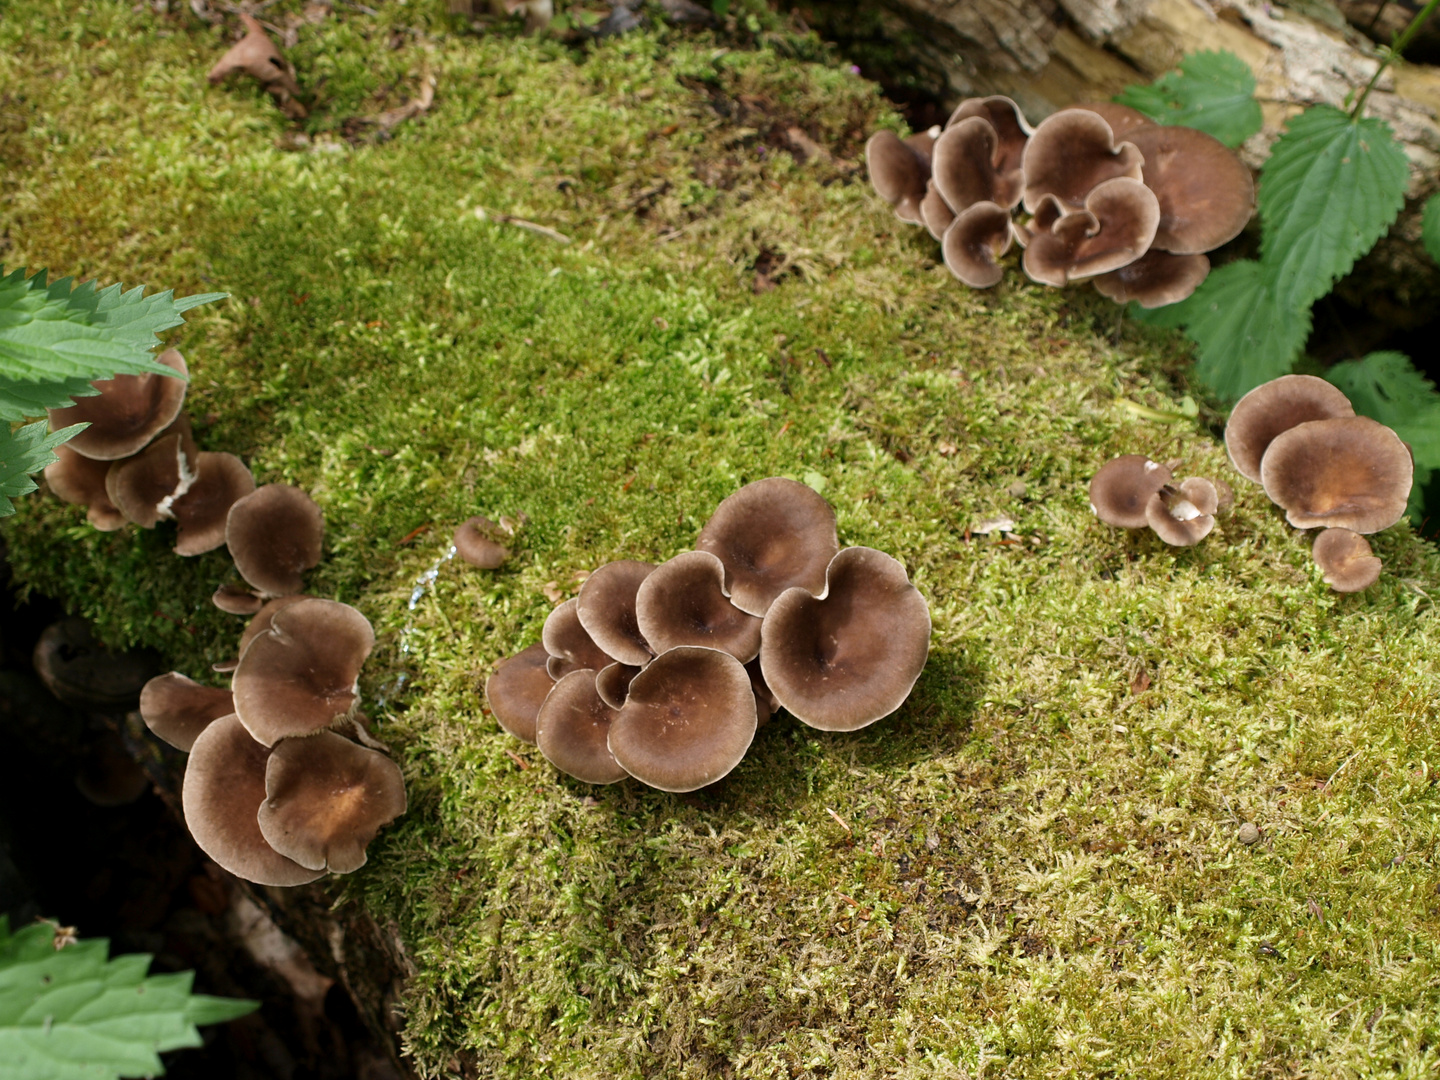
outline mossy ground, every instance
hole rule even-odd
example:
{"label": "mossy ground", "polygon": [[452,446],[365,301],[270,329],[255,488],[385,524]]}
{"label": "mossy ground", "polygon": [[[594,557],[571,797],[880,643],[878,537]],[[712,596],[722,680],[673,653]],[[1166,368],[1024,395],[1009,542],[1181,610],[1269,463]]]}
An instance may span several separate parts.
{"label": "mossy ground", "polygon": [[[1434,1075],[1440,1064],[1440,921],[1436,713],[1440,558],[1402,524],[1378,538],[1383,580],[1360,597],[1334,596],[1264,495],[1231,473],[1206,421],[1154,422],[1124,403],[1177,413],[1184,358],[1171,339],[1117,323],[1117,310],[1085,291],[1047,292],[1012,276],[988,294],[965,291],[937,264],[933,242],[895,221],[850,168],[869,129],[892,119],[869,86],[785,37],[646,32],[584,50],[455,26],[434,3],[385,3],[373,18],[343,3],[291,50],[305,87],[328,101],[308,123],[313,150],[280,150],[288,125],[254,88],[205,85],[222,34],[185,15],[22,0],[0,22],[4,262],[232,296],[176,331],[194,374],[190,400],[202,445],[244,455],[261,480],[302,484],[326,510],[327,556],[310,589],[360,606],[381,635],[363,682],[369,707],[407,772],[412,808],[333,895],[399,927],[417,969],[405,1000],[407,1045],[425,1075],[597,1077],[1150,1077]],[[935,615],[932,659],[906,707],[863,733],[827,736],[780,717],[726,782],[691,796],[573,783],[496,728],[479,691],[495,660],[537,640],[553,592],[574,594],[578,574],[613,558],[662,559],[688,547],[713,506],[742,483],[776,473],[811,482],[836,505],[843,542],[878,546],[907,562]],[[239,626],[207,599],[231,571],[223,553],[180,561],[165,530],[101,535],[42,492],[5,526],[18,578],[93,618],[112,640],[156,645],[192,675],[230,654]],[[1108,456],[1139,450],[1236,483],[1236,509],[1199,548],[1180,550],[1096,524],[1086,504],[1086,480]],[[412,602],[414,582],[442,559],[453,525],[475,512],[527,518],[509,566],[492,575],[443,561],[432,587]],[[414,93],[424,72],[439,79],[434,110],[383,143],[353,146],[324,135]],[[842,160],[803,164],[782,146],[793,124]],[[575,238],[568,246],[474,212],[477,206],[545,224]],[[969,535],[966,527],[998,512],[1016,519],[1015,541]],[[1264,831],[1253,848],[1235,839],[1246,819]]]}

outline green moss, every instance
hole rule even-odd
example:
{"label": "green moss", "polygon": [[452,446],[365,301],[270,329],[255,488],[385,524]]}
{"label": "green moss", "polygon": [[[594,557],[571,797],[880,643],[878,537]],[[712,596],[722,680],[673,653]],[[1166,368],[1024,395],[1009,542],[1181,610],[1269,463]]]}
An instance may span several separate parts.
{"label": "green moss", "polygon": [[[1230,474],[1209,425],[1149,423],[1122,402],[1173,412],[1187,388],[1174,339],[1125,325],[1091,293],[1040,291],[1013,275],[989,294],[957,287],[923,236],[896,223],[851,167],[869,130],[896,120],[859,79],[802,61],[782,37],[749,48],[706,35],[639,34],[578,53],[532,38],[457,36],[436,4],[387,4],[374,19],[348,8],[299,36],[302,85],[331,87],[308,130],[345,131],[346,110],[395,105],[427,70],[439,79],[434,109],[383,143],[279,150],[286,123],[253,88],[204,85],[221,36],[188,17],[23,0],[0,23],[4,172],[5,263],[233,294],[182,329],[200,441],[311,491],[328,515],[327,554],[311,589],[359,605],[381,634],[362,688],[411,785],[411,809],[333,895],[400,929],[417,969],[404,1001],[407,1044],[426,1075],[693,1077],[1428,1075],[1437,1068],[1440,898],[1436,896],[1436,552],[1399,526],[1376,540],[1387,572],[1366,595],[1334,596],[1264,496]],[[574,784],[496,728],[478,691],[495,660],[537,640],[550,588],[573,593],[577,574],[613,557],[663,558],[687,547],[715,504],[742,483],[775,473],[813,482],[837,507],[842,538],[900,556],[932,604],[936,632],[930,665],[902,712],[856,735],[827,735],[780,718],[723,784],[691,796]],[[229,655],[239,626],[207,604],[229,567],[222,555],[175,560],[166,533],[93,534],[74,509],[35,495],[5,529],[19,578],[93,618],[111,640],[156,645],[192,674]],[[1142,450],[1237,484],[1237,508],[1199,548],[1181,551],[1097,525],[1086,504],[1087,477],[1111,454]],[[441,561],[452,526],[475,512],[526,518],[512,562],[496,575]],[[836,150],[838,164],[800,164],[782,146],[791,124]],[[1019,543],[969,535],[968,526],[1000,511],[1016,518]],[[564,246],[475,209],[542,223],[575,239]],[[1246,819],[1265,832],[1253,848],[1235,840]],[[412,600],[415,580],[438,564],[435,584]]]}

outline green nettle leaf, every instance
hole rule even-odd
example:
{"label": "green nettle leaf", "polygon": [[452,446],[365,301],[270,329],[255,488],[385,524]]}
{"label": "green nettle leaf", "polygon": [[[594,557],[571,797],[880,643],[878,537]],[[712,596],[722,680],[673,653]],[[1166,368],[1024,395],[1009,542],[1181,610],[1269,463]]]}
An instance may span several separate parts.
{"label": "green nettle leaf", "polygon": [[8,424],[0,424],[0,518],[15,513],[12,499],[36,490],[37,485],[30,475],[41,470],[56,460],[53,449],[76,435],[88,425],[77,424],[49,433],[46,421],[40,421],[11,430]]}
{"label": "green nettle leaf", "polygon": [[1262,222],[1262,260],[1271,271],[1277,298],[1293,310],[1306,307],[1325,294],[1384,233],[1402,209],[1408,177],[1408,161],[1388,125],[1374,118],[1354,120],[1333,106],[1313,106],[1291,119],[1263,169],[1257,201]]}
{"label": "green nettle leaf", "polygon": [[1424,210],[1422,226],[1422,240],[1425,248],[1433,261],[1440,265],[1440,193],[1431,196],[1427,202]]}
{"label": "green nettle leaf", "polygon": [[91,382],[81,376],[53,382],[31,383],[0,378],[0,422],[12,422],[43,415],[47,409],[68,407],[75,398],[98,395]]}
{"label": "green nettle leaf", "polygon": [[1134,108],[1162,124],[1189,126],[1206,132],[1230,147],[1235,147],[1260,130],[1262,123],[1261,109],[1254,97],[1256,81],[1248,66],[1229,50],[1192,53],[1181,62],[1177,71],[1167,73],[1148,86],[1129,86],[1114,101]]}
{"label": "green nettle leaf", "polygon": [[259,1003],[191,994],[192,972],[146,977],[151,957],[137,954],[108,960],[108,942],[102,939],[80,941],[57,949],[53,926],[39,922],[10,935],[7,920],[0,915],[0,1060],[6,1080],[109,1080],[113,1078],[158,1076],[165,1074],[158,1053],[201,1044],[196,1024],[221,1022],[249,1014]]}
{"label": "green nettle leaf", "polygon": [[1369,354],[1360,360],[1337,363],[1324,373],[1326,377],[1349,397],[1357,413],[1370,417],[1392,428],[1411,447],[1417,465],[1429,469],[1440,468],[1440,393],[1403,353],[1385,351]]}

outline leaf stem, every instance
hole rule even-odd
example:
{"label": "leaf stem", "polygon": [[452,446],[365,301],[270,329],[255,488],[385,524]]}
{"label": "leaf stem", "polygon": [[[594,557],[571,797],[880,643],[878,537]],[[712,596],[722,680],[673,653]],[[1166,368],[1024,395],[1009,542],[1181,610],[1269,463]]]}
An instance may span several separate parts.
{"label": "leaf stem", "polygon": [[1352,119],[1358,119],[1372,91],[1387,68],[1396,60],[1401,58],[1403,53],[1418,32],[1440,5],[1440,0],[1430,0],[1425,6],[1410,22],[1387,49],[1383,50],[1381,61],[1375,73],[1356,102],[1350,114]]}

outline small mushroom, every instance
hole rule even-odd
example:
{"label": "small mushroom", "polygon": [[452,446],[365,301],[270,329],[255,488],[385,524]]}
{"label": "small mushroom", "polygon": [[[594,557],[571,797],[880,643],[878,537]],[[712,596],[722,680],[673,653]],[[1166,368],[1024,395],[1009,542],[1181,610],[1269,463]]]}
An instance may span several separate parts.
{"label": "small mushroom", "polygon": [[157,657],[148,650],[111,651],[97,639],[90,624],[79,618],[66,618],[45,628],[36,644],[30,659],[35,672],[58,701],[93,712],[122,712],[136,707],[143,685],[161,669]]}
{"label": "small mushroom", "polygon": [[[1071,281],[1102,275],[1138,260],[1150,247],[1160,215],[1155,195],[1139,181],[1122,177],[1101,182],[1086,195],[1084,209],[1068,211],[1055,218],[1049,228],[1033,231],[1021,263],[1032,280],[1059,287]],[[1045,196],[1058,208],[1055,196]]]}
{"label": "small mushroom", "polygon": [[947,120],[946,131],[971,117],[980,117],[987,121],[996,134],[997,147],[992,160],[995,169],[1008,186],[1013,184],[1016,191],[1015,201],[1008,204],[1011,209],[1018,203],[1020,191],[1023,187],[1022,163],[1025,146],[1034,129],[1025,118],[1018,105],[1010,98],[998,95],[989,97],[964,99]]}
{"label": "small mushroom", "polygon": [[226,525],[226,544],[241,576],[265,596],[278,596],[297,593],[303,588],[303,572],[318,564],[321,558],[324,527],[323,512],[303,490],[287,484],[267,484],[235,502],[230,509]]}
{"label": "small mushroom", "polygon": [[67,442],[54,448],[57,460],[44,468],[44,477],[51,491],[65,503],[87,506],[87,519],[98,531],[115,531],[127,523],[124,514],[112,504],[106,492],[105,481],[112,462],[89,458],[71,449]]}
{"label": "small mushroom", "polygon": [[468,519],[455,530],[453,541],[457,553],[465,562],[482,569],[493,570],[502,565],[509,555],[508,549],[495,541],[493,537],[499,526],[482,516],[475,516]]}
{"label": "small mushroom", "polygon": [[1131,529],[1145,528],[1148,524],[1147,507],[1151,496],[1173,480],[1170,469],[1142,455],[1129,454],[1117,457],[1106,463],[1093,477],[1089,487],[1090,504],[1099,519],[1107,525]]}
{"label": "small mushroom", "polygon": [[1349,528],[1325,528],[1317,535],[1312,548],[1313,558],[1322,571],[1324,581],[1337,592],[1350,593],[1362,591],[1375,583],[1378,579],[1383,565],[1381,560],[1373,555],[1372,549],[1365,537]]}
{"label": "small mushroom", "polygon": [[405,783],[398,767],[386,755],[359,745],[333,732],[323,731],[309,737],[284,739],[274,747],[265,766],[265,799],[258,809],[257,820],[262,837],[275,851],[310,870],[347,874],[366,864],[366,848],[379,829],[406,811]]}
{"label": "small mushroom", "polygon": [[215,549],[225,544],[229,510],[238,501],[257,490],[253,476],[238,456],[229,453],[200,451],[195,458],[195,479],[184,493],[174,499],[168,510],[178,525],[177,541],[173,550],[179,556],[195,556]]}
{"label": "small mushroom", "polygon": [[226,613],[238,615],[253,615],[260,611],[265,603],[264,599],[242,585],[227,583],[218,587],[212,596],[212,603],[218,608]]}
{"label": "small mushroom", "polygon": [[600,670],[616,660],[595,643],[578,618],[578,599],[571,599],[557,606],[547,618],[542,631],[542,642],[550,657],[547,667],[550,677],[557,681],[573,671],[583,669]]}
{"label": "small mushroom", "polygon": [[1015,234],[1009,211],[993,202],[982,201],[973,204],[958,215],[943,237],[942,252],[946,267],[962,282],[974,288],[987,288],[999,283],[1004,272],[998,261],[1009,249]]}
{"label": "small mushroom", "polygon": [[1023,204],[1027,212],[1035,214],[1046,196],[1054,196],[1067,210],[1083,207],[1091,191],[1106,181],[1123,177],[1139,182],[1143,175],[1143,155],[1133,144],[1122,142],[1117,145],[1109,124],[1097,113],[1083,108],[1056,112],[1038,126],[1026,145],[1023,158],[1025,181]]}
{"label": "small mushroom", "polygon": [[500,662],[485,684],[485,695],[491,711],[502,728],[511,735],[529,744],[534,744],[536,720],[541,706],[555,683],[545,669],[550,656],[542,643],[537,643]]}
{"label": "small mushroom", "polygon": [[827,731],[854,731],[896,711],[908,696],[926,663],[932,624],[924,597],[909,580],[904,565],[882,552],[864,547],[849,547],[838,553],[828,566],[825,588],[818,597],[803,589],[791,589],[780,596],[766,613],[760,657],[763,679],[781,705],[805,724]]}
{"label": "small mushroom", "polygon": [[187,386],[188,370],[180,351],[168,348],[155,358],[157,362],[177,372],[180,378],[161,374],[121,375],[92,383],[100,395],[78,398],[72,406],[48,411],[52,431],[80,422],[91,425],[66,443],[74,452],[93,459],[112,461],[129,457],[139,452],[175,420],[181,411]]}
{"label": "small mushroom", "polygon": [[140,453],[126,460],[113,463],[106,476],[107,499],[130,521],[144,528],[154,528],[160,520],[171,518],[174,501],[184,495],[194,483],[197,452],[193,443],[177,434],[158,439]]}
{"label": "small mushroom", "polygon": [[313,597],[301,599],[274,612],[268,629],[256,635],[243,650],[232,681],[237,715],[256,740],[270,747],[282,738],[307,735],[352,715],[358,704],[358,674],[374,643],[373,627],[359,611],[343,603]]}
{"label": "small mushroom", "polygon": [[1211,265],[1204,254],[1175,255],[1152,246],[1143,256],[1123,267],[1092,279],[1095,289],[1107,298],[1121,304],[1133,301],[1148,309],[1176,303],[1189,297],[1208,275]]}
{"label": "small mushroom", "polygon": [[1014,167],[1006,171],[1001,170],[1002,148],[996,130],[984,116],[970,116],[948,127],[935,142],[932,159],[932,176],[934,185],[952,211],[959,214],[979,202],[994,202],[1007,210],[1019,204],[1023,191],[1023,178],[1016,159]]}
{"label": "small mushroom", "polygon": [[736,768],[751,744],[757,727],[756,696],[743,665],[730,654],[711,648],[683,646],[663,652],[631,682],[625,703],[609,727],[609,749],[620,766],[647,785],[669,792],[689,792],[717,781]]}
{"label": "small mushroom", "polygon": [[176,671],[150,679],[140,691],[139,711],[147,727],[160,739],[179,750],[189,752],[198,736],[211,722],[234,712],[232,692],[228,689],[207,687]]}
{"label": "small mushroom", "polygon": [[598,647],[615,660],[634,666],[643,666],[651,660],[652,652],[639,628],[636,615],[636,595],[642,584],[655,568],[653,563],[626,560],[609,562],[592,572],[582,585],[576,598],[576,614],[582,626]]}
{"label": "small mushroom", "polygon": [[266,841],[258,824],[258,812],[266,797],[266,765],[270,750],[253,739],[237,716],[230,715],[212,722],[196,738],[187,762],[182,788],[182,805],[185,822],[198,846],[221,867],[246,880],[262,885],[293,886],[315,881],[324,871],[310,870],[276,852]]}
{"label": "small mushroom", "polygon": [[1181,255],[1198,254],[1215,249],[1237,236],[1255,212],[1255,187],[1250,171],[1228,147],[1207,133],[1186,126],[1150,124],[1127,132],[1125,139],[1139,149],[1144,158],[1143,181],[1156,195],[1161,212],[1154,243],[1155,248]]}
{"label": "small mushroom", "polygon": [[1413,462],[1408,448],[1391,429],[1367,417],[1355,416],[1310,421],[1294,426],[1272,440],[1261,461],[1261,481],[1269,498],[1287,511],[1287,521],[1296,528],[1343,527],[1364,535],[1386,529],[1404,516],[1413,480]]}
{"label": "small mushroom", "polygon": [[717,556],[707,551],[693,551],[680,554],[655,569],[639,588],[635,604],[639,631],[657,653],[682,645],[709,647],[729,653],[743,663],[757,657],[760,646],[761,619],[736,607],[724,593],[724,566]]}
{"label": "small mushroom", "polygon": [[622,708],[628,694],[629,685],[642,668],[617,662],[609,665],[598,672],[596,676],[596,690],[603,702],[615,710]]}
{"label": "small mushroom", "polygon": [[591,669],[579,669],[570,672],[557,682],[540,709],[536,724],[536,743],[545,758],[563,772],[584,782],[595,784],[610,784],[624,779],[628,773],[616,761],[607,746],[607,737],[618,714],[600,698],[596,690],[596,672]]}
{"label": "small mushroom", "polygon": [[1261,483],[1261,462],[1270,443],[1280,434],[1306,421],[1355,416],[1354,409],[1346,395],[1326,380],[1311,375],[1284,375],[1254,388],[1242,397],[1231,412],[1224,435],[1227,452],[1233,467],[1249,480]]}
{"label": "small mushroom", "polygon": [[293,119],[303,119],[308,112],[297,100],[300,90],[290,66],[256,18],[242,12],[240,18],[247,31],[246,35],[226,52],[208,73],[208,80],[213,86],[234,74],[243,73],[253,78],[274,97],[284,113]]}
{"label": "small mushroom", "polygon": [[763,615],[774,598],[793,585],[817,592],[823,587],[826,567],[839,549],[834,510],[819,494],[803,484],[781,477],[772,477],[751,483],[724,499],[697,537],[696,548],[716,555],[725,566],[727,592],[736,608],[754,615]]}
{"label": "small mushroom", "polygon": [[946,230],[956,216],[937,189],[933,177],[927,183],[925,196],[920,205],[920,213],[926,228],[937,241],[942,240]]}
{"label": "small mushroom", "polygon": [[1191,489],[1199,500],[1213,509],[1207,513],[1179,488],[1168,484],[1152,495],[1145,505],[1146,523],[1167,545],[1184,547],[1193,546],[1210,533],[1214,526],[1213,508],[1216,501],[1215,489],[1205,481],[1200,482],[1208,486],[1208,492],[1199,484],[1193,484]]}
{"label": "small mushroom", "polygon": [[871,136],[866,145],[867,166],[872,185],[878,194],[893,207],[900,220],[913,224],[923,224],[919,206],[926,194],[926,184],[931,174],[931,149],[935,138],[927,132],[902,139],[892,131],[883,130]]}
{"label": "small mushroom", "polygon": [[111,808],[130,804],[139,799],[150,787],[149,779],[142,767],[131,757],[119,735],[114,731],[106,729],[86,747],[74,777],[75,787],[86,800],[97,806]]}
{"label": "small mushroom", "polygon": [[1129,132],[1137,128],[1154,125],[1154,121],[1147,115],[1131,107],[1112,102],[1095,102],[1066,106],[1066,109],[1079,109],[1095,113],[1103,118],[1111,128],[1114,138],[1125,139]]}
{"label": "small mushroom", "polygon": [[1182,481],[1177,485],[1180,495],[1198,508],[1203,515],[1214,515],[1222,505],[1221,485],[1206,478],[1192,477]]}

